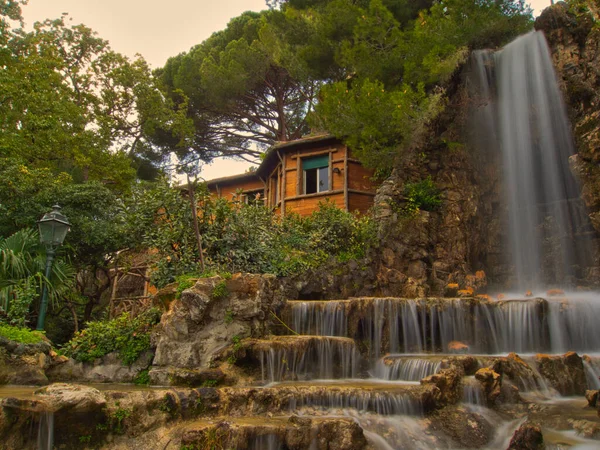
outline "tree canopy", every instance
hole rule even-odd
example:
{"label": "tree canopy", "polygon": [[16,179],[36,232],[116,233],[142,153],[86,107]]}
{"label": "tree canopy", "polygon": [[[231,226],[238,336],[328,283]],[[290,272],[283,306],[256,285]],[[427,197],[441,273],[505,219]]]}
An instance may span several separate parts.
{"label": "tree canopy", "polygon": [[207,161],[217,156],[255,157],[269,144],[296,138],[310,130],[325,130],[345,139],[367,166],[379,168],[391,166],[399,148],[414,135],[415,130],[434,117],[444,106],[443,84],[473,49],[499,46],[532,27],[531,12],[522,2],[510,0],[315,0],[274,0],[267,2],[272,9],[258,13],[247,12],[232,20],[226,28],[190,50],[170,59],[158,73],[175,105],[184,93],[189,99],[187,114],[194,123],[194,137],[178,154]]}
{"label": "tree canopy", "polygon": [[263,34],[272,18],[273,12],[266,11],[261,13],[247,12],[232,20],[225,30],[215,33],[211,37],[188,52],[169,59],[165,67],[158,72],[168,91],[175,102],[180,98],[179,90],[189,97],[188,116],[194,121],[195,133],[189,147],[176,147],[181,158],[189,154],[206,162],[217,156],[231,156],[257,158],[263,150],[274,142],[298,138],[307,132],[306,116],[315,100],[318,86],[313,80],[294,77],[289,68],[284,65]]}

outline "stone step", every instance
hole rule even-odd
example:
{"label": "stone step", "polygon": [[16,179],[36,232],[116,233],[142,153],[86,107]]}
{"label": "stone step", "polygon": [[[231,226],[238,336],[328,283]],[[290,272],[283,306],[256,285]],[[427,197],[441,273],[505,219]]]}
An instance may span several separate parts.
{"label": "stone step", "polygon": [[274,336],[269,339],[245,339],[231,349],[226,358],[239,368],[265,383],[270,383],[291,380],[331,379],[336,378],[352,378],[357,376],[362,358],[351,338],[319,336]]}
{"label": "stone step", "polygon": [[305,448],[324,449],[333,448],[341,450],[360,450],[369,448],[367,441],[360,426],[352,418],[332,417],[300,417],[292,414],[292,416],[231,418],[227,417],[218,417],[214,419],[195,422],[185,427],[181,441],[181,445],[195,448],[241,448],[252,450],[275,450],[283,448]]}
{"label": "stone step", "polygon": [[219,388],[220,401],[232,405],[239,405],[240,409],[224,410],[226,413],[235,415],[260,414],[269,412],[292,411],[304,408],[345,409],[347,408],[378,413],[384,415],[421,415],[435,408],[439,395],[439,389],[432,385],[424,385],[400,383],[390,383],[368,380],[337,380],[333,381],[321,381],[306,383],[286,383],[260,388]]}

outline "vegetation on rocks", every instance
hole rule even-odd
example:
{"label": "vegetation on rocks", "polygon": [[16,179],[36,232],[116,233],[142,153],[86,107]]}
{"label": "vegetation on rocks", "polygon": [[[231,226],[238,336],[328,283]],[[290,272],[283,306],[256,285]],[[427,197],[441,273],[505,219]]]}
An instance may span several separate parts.
{"label": "vegetation on rocks", "polygon": [[5,324],[0,323],[0,337],[1,337],[17,342],[27,344],[35,344],[43,341],[44,339],[43,333],[37,331],[33,331],[27,328],[21,328],[12,326]]}
{"label": "vegetation on rocks", "polygon": [[128,365],[136,361],[142,353],[150,349],[150,333],[153,326],[160,320],[160,311],[152,308],[134,318],[130,317],[127,312],[115,319],[107,321],[89,322],[87,328],[80,332],[75,334],[74,338],[66,344],[63,350],[64,354],[78,361],[89,362],[113,352],[117,352],[122,362]]}
{"label": "vegetation on rocks", "polygon": [[211,198],[205,191],[200,191],[198,196],[201,206],[198,217],[206,268],[204,274],[200,266],[188,202],[165,184],[159,184],[145,195],[134,212],[143,244],[158,251],[158,262],[152,276],[153,282],[160,287],[174,281],[179,282],[178,293],[189,287],[192,279],[213,274],[228,274],[237,272],[270,273],[283,276],[300,273],[309,269],[318,267],[332,257],[345,261],[364,257],[369,248],[375,244],[376,224],[370,216],[358,217],[342,210],[329,202],[322,202],[312,215],[304,218],[294,214],[287,214],[282,220],[268,208],[258,204],[248,204]]}

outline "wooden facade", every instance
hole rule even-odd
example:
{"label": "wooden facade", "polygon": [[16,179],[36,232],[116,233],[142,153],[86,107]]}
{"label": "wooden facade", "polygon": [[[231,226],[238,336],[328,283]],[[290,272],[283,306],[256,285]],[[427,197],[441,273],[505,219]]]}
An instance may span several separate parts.
{"label": "wooden facade", "polygon": [[309,215],[317,208],[319,203],[328,199],[342,209],[353,212],[366,213],[372,205],[377,186],[372,180],[373,172],[363,167],[358,160],[354,159],[351,152],[342,142],[330,135],[321,135],[278,144],[269,150],[263,162],[255,172],[211,180],[206,183],[212,196],[247,202],[261,201],[283,215],[287,212],[294,212],[304,216]]}

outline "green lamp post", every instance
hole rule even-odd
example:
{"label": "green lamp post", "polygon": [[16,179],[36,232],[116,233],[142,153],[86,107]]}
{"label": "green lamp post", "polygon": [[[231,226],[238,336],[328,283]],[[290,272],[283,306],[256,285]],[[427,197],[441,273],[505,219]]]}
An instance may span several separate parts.
{"label": "green lamp post", "polygon": [[[63,242],[70,228],[70,224],[65,216],[60,213],[61,206],[55,205],[52,211],[46,214],[38,221],[38,225],[40,237],[40,242],[45,245],[47,252],[47,256],[45,270],[45,275],[47,281],[50,277],[52,264],[55,256],[56,250]],[[41,304],[36,329],[40,331],[44,331],[44,326],[48,303],[48,291],[47,282],[43,284]]]}

